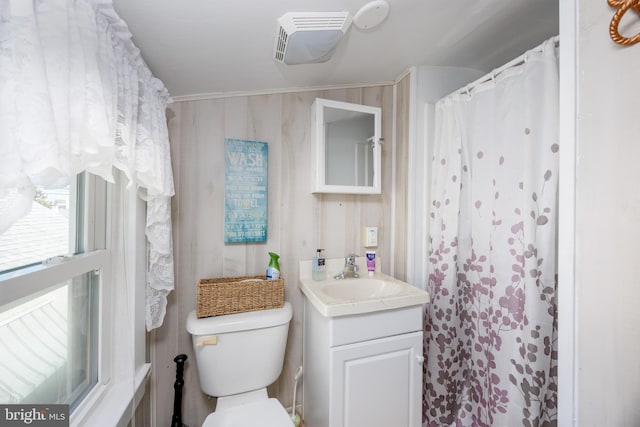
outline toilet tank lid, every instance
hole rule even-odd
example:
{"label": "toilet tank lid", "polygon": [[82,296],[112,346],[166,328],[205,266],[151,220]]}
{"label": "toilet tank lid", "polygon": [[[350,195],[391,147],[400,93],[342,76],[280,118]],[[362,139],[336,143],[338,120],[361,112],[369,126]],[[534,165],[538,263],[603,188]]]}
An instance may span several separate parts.
{"label": "toilet tank lid", "polygon": [[197,318],[195,310],[189,313],[186,324],[186,328],[189,333],[193,335],[208,335],[234,332],[278,326],[289,322],[292,317],[292,307],[290,303],[285,301],[283,307],[275,309],[262,310],[218,316],[202,318]]}

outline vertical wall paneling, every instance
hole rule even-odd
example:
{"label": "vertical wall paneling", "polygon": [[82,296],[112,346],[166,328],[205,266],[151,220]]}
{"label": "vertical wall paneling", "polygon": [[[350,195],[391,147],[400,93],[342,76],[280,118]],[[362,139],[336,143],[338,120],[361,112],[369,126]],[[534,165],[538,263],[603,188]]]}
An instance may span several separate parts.
{"label": "vertical wall paneling", "polygon": [[393,168],[395,172],[395,185],[393,189],[394,198],[393,203],[394,221],[392,225],[394,229],[394,239],[393,264],[394,276],[402,280],[406,280],[407,230],[408,177],[408,170],[410,102],[410,76],[406,75],[396,86],[396,94],[397,98],[395,116],[396,114],[395,139],[395,155]]}
{"label": "vertical wall paneling", "polygon": [[[224,144],[225,138],[242,139],[247,139],[249,124],[248,125],[247,103],[248,101],[246,97],[234,97],[224,99],[224,134],[219,136],[220,140],[213,140],[208,143],[213,148],[217,148],[217,152],[224,153]],[[239,276],[246,272],[249,260],[247,258],[247,248],[251,245],[237,244],[228,244],[224,246],[222,276]],[[217,175],[223,174],[221,179],[215,180],[224,193],[224,163],[216,165]],[[224,158],[224,154],[216,157]],[[210,173],[206,169],[204,173]]]}
{"label": "vertical wall paneling", "polygon": [[[282,276],[285,280],[285,299],[293,304],[294,316],[290,328],[284,368],[280,379],[268,389],[269,394],[280,399],[285,407],[291,406],[293,377],[298,366],[302,365],[302,332],[303,298],[297,284],[299,260],[312,258],[317,247],[326,249],[328,257],[342,257],[351,252],[363,254],[362,230],[366,225],[379,228],[379,247],[382,270],[388,272],[390,264],[388,230],[392,227],[389,198],[392,180],[390,165],[389,142],[392,138],[393,86],[376,86],[357,88],[249,96],[181,102],[170,105],[168,113],[176,192],[172,205],[176,272],[176,289],[169,297],[164,325],[150,334],[150,358],[153,365],[151,384],[151,416],[155,425],[168,424],[171,420],[175,374],[174,356],[184,352],[189,358],[185,366],[185,385],[183,391],[183,422],[188,425],[200,425],[215,406],[215,399],[210,399],[201,392],[190,337],[185,328],[186,317],[196,304],[196,287],[199,279],[265,273],[269,251],[279,252]],[[320,97],[381,107],[383,120],[383,194],[370,196],[346,195],[320,195],[311,193],[310,151],[311,139],[311,105],[316,97]],[[224,215],[224,145],[225,137],[269,142],[268,201],[268,238],[266,243],[225,244],[223,235]],[[397,170],[407,170],[400,165]]]}

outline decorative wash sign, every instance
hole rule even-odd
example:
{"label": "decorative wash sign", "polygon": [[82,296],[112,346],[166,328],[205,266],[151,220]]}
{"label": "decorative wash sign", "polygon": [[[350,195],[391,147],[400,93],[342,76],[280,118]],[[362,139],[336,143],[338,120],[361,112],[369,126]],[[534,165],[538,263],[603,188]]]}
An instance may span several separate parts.
{"label": "decorative wash sign", "polygon": [[267,142],[261,142],[233,139],[225,139],[225,243],[262,242],[267,242],[267,186],[268,146]]}

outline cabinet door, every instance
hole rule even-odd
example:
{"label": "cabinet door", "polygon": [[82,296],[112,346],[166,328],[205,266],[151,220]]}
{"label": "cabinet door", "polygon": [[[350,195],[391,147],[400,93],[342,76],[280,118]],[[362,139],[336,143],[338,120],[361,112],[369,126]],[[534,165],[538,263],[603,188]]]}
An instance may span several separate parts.
{"label": "cabinet door", "polygon": [[330,427],[416,427],[421,425],[421,409],[423,348],[422,331],[331,348],[330,407]]}

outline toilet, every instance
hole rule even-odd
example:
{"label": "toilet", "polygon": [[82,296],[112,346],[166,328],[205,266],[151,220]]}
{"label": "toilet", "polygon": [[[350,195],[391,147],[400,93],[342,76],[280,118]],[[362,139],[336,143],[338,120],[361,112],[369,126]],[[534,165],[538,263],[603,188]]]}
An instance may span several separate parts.
{"label": "toilet", "polygon": [[283,308],[256,311],[203,318],[197,318],[195,310],[188,315],[186,329],[191,334],[196,362],[201,388],[207,395],[217,397],[216,410],[205,419],[203,427],[259,426],[264,427],[292,427],[292,419],[277,399],[268,397],[266,387],[276,381],[280,375],[283,366],[289,323],[292,317],[292,308],[290,302],[284,302]]}

